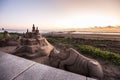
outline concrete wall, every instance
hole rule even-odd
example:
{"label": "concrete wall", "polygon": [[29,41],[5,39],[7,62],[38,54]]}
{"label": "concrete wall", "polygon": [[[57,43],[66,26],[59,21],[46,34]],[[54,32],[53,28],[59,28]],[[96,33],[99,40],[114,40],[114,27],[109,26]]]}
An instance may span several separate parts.
{"label": "concrete wall", "polygon": [[94,79],[90,78],[80,75],[76,74],[61,70],[54,68],[41,64],[22,58],[12,55],[2,52],[0,52],[0,80],[96,80]]}

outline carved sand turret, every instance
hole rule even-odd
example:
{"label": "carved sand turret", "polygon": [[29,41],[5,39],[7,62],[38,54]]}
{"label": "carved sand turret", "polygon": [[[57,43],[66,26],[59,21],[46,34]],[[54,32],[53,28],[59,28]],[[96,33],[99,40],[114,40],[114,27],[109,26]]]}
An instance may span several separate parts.
{"label": "carved sand turret", "polygon": [[45,56],[49,55],[50,51],[48,50],[49,51],[45,51],[48,53],[43,52],[45,47],[46,48],[47,48],[51,50],[53,48],[52,45],[51,45],[47,42],[46,38],[42,37],[43,36],[39,33],[38,26],[35,30],[35,26],[33,24],[33,26],[32,30],[33,28],[32,32],[29,32],[27,29],[26,35],[25,33],[23,37],[20,41],[20,45],[13,51],[13,55],[14,54],[21,56],[25,56],[29,58],[32,58],[40,56]]}
{"label": "carved sand turret", "polygon": [[3,38],[10,38],[11,37],[9,33],[7,32],[9,31],[4,31]]}

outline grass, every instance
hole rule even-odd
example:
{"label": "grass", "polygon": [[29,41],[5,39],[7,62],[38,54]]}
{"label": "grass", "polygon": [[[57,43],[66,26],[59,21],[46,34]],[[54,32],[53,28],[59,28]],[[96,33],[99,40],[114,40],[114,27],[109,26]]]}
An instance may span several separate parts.
{"label": "grass", "polygon": [[47,38],[47,40],[51,43],[62,43],[67,45],[68,44],[69,44],[67,40],[68,39],[62,38],[49,38],[51,37]]}
{"label": "grass", "polygon": [[47,38],[47,40],[51,43],[62,43],[66,45],[72,45],[78,48],[79,51],[85,54],[89,54],[94,57],[96,58],[100,58],[101,59],[112,63],[116,65],[119,65],[120,67],[120,55],[116,53],[108,51],[100,50],[102,49],[98,48],[88,45],[83,44],[81,45],[80,43],[76,44],[72,42],[71,43],[68,41],[67,40],[69,39],[63,38],[49,38],[51,37]]}
{"label": "grass", "polygon": [[83,53],[90,54],[94,57],[100,58],[104,60],[106,60],[115,64],[116,65],[120,65],[120,55],[119,54],[108,51],[104,51],[98,48],[92,46],[86,45],[78,45],[78,49]]}
{"label": "grass", "polygon": [[[17,35],[16,33],[9,33],[11,37],[13,37]],[[2,38],[3,37],[3,33],[1,32],[0,34],[0,38]]]}
{"label": "grass", "polygon": [[3,36],[3,33],[0,33],[0,38],[4,37]]}

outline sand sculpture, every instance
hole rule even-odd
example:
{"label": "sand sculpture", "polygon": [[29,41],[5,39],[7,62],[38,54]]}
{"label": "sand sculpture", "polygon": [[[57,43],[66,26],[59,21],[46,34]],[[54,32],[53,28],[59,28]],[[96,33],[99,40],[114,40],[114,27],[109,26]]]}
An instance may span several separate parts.
{"label": "sand sculpture", "polygon": [[50,59],[50,65],[54,67],[66,70],[72,72],[83,75],[94,78],[98,79],[102,79],[103,75],[103,71],[101,65],[96,61],[86,57],[81,54],[74,49],[72,48],[70,48],[65,51],[67,53],[63,53],[54,48],[51,53],[49,57]]}
{"label": "sand sculpture", "polygon": [[11,37],[9,33],[7,32],[9,31],[4,31],[3,38],[10,38]]}
{"label": "sand sculpture", "polygon": [[16,46],[18,44],[17,37],[17,36],[12,37],[9,33],[8,31],[4,31],[3,36],[0,40],[0,45],[1,47],[6,46]]}
{"label": "sand sculpture", "polygon": [[[54,47],[47,41],[45,37],[42,36],[39,32],[38,27],[35,28],[34,24],[33,23],[32,32],[27,31],[22,37],[18,37],[18,42],[20,42],[16,49],[11,53],[19,56],[23,56],[29,58],[34,58],[40,56],[48,56],[49,58],[50,66],[51,66],[65,70],[79,74],[90,77],[98,79],[102,79],[103,75],[103,71],[101,65],[96,61],[86,57],[81,54],[74,49],[72,48],[70,48],[62,50],[58,50]],[[5,33],[5,38],[9,38],[10,37],[9,35]]]}
{"label": "sand sculpture", "polygon": [[[38,28],[37,26],[35,30],[35,27],[33,23],[32,32],[29,32],[27,29],[26,35],[25,33],[21,39],[20,38],[20,42],[19,46],[11,53],[19,56],[22,56],[30,58],[34,58],[40,56],[48,56],[51,50],[52,48],[53,50],[53,46],[49,43],[48,42],[46,39],[46,38],[43,37],[39,32]],[[47,48],[47,50],[44,49]]]}

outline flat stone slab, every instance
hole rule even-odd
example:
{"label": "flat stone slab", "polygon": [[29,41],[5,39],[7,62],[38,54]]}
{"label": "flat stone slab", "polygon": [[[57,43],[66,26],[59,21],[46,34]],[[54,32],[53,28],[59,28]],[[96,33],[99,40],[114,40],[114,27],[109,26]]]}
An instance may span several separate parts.
{"label": "flat stone slab", "polygon": [[95,80],[97,79],[90,78],[88,76],[86,80]]}
{"label": "flat stone slab", "polygon": [[45,65],[39,64],[36,63],[35,65],[30,68],[28,69],[30,70],[28,70],[16,78],[15,80],[86,80],[86,77],[84,76],[79,75],[65,71],[50,67]]}
{"label": "flat stone slab", "polygon": [[91,78],[90,78],[80,75],[69,72],[55,68],[41,64],[22,58],[12,55],[2,52],[0,52],[0,80],[96,80]]}
{"label": "flat stone slab", "polygon": [[29,61],[25,59],[11,55],[6,53],[0,52],[0,80],[11,80],[18,76],[18,75],[22,73],[27,69],[33,65],[35,64],[35,62]]}

